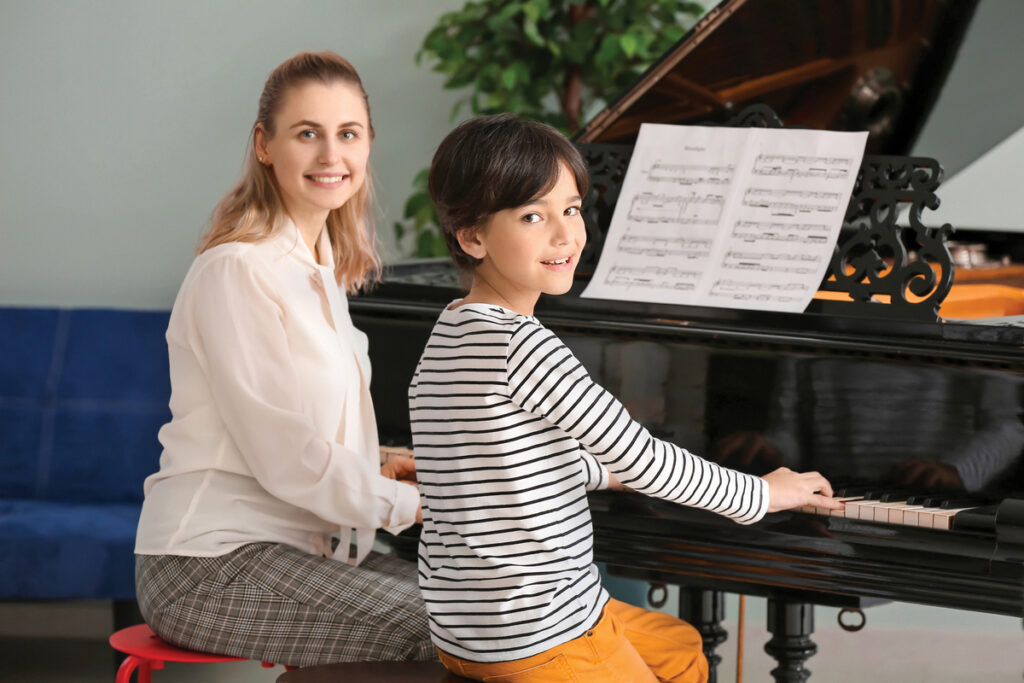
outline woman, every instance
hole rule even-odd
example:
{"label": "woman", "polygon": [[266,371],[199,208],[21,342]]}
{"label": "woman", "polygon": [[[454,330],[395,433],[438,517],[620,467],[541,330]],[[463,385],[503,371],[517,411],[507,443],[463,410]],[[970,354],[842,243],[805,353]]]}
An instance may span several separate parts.
{"label": "woman", "polygon": [[160,471],[148,477],[136,544],[138,601],[147,623],[165,640],[187,648],[299,666],[338,661],[434,659],[413,564],[371,551],[376,528],[396,533],[421,519],[411,458],[394,458],[382,466],[368,385],[370,376],[366,337],[352,326],[343,292],[352,293],[378,275],[379,262],[368,220],[371,192],[368,163],[373,132],[366,95],[356,71],[346,60],[330,52],[296,55],[272,72],[261,95],[242,180],[215,208],[209,229],[177,296],[168,327],[172,420],[160,430]]}

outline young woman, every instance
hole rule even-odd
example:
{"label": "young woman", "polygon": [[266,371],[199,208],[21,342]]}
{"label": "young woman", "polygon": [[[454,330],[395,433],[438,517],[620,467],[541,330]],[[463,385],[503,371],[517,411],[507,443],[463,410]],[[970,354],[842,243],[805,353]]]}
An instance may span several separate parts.
{"label": "young woman", "polygon": [[366,337],[352,326],[345,296],[375,278],[380,267],[368,218],[371,193],[368,162],[373,133],[366,93],[353,66],[334,53],[300,54],[280,65],[268,78],[260,99],[242,179],[218,204],[197,256],[180,289],[168,326],[172,419],[158,434],[164,448],[158,472],[148,477],[136,545],[138,601],[147,623],[165,640],[187,648],[301,666],[327,662],[434,658],[413,564],[372,551],[376,528],[398,532],[419,520],[419,500],[411,458],[395,458],[382,465],[369,389],[370,375]]}

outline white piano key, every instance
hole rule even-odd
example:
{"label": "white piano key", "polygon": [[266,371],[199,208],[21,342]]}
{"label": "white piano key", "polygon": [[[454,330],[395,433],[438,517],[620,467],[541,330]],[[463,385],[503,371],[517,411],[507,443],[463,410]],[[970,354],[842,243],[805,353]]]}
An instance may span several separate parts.
{"label": "white piano key", "polygon": [[889,523],[889,514],[892,509],[907,506],[907,500],[903,500],[901,501],[892,501],[878,504],[874,508],[874,521]]}
{"label": "white piano key", "polygon": [[888,509],[888,523],[896,525],[902,525],[917,526],[918,513],[925,508],[921,505],[910,505],[905,504]]}

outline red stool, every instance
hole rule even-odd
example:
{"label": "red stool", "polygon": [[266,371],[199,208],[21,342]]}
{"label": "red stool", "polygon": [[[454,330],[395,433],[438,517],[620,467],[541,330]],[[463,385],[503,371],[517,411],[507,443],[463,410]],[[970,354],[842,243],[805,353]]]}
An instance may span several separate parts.
{"label": "red stool", "polygon": [[[114,683],[130,683],[132,673],[138,670],[137,683],[151,683],[151,674],[153,670],[164,668],[165,662],[206,663],[244,661],[245,658],[204,653],[178,648],[167,643],[161,639],[145,623],[121,629],[112,634],[109,639],[110,644],[115,650],[129,655],[119,667]],[[262,662],[263,667],[272,668],[274,663]],[[285,666],[288,671],[297,668],[293,666]]]}

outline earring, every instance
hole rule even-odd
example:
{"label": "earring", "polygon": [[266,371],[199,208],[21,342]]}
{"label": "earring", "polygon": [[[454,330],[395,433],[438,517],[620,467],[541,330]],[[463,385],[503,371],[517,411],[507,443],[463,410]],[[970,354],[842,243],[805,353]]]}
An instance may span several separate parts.
{"label": "earring", "polygon": [[257,156],[258,160],[261,164],[263,161],[263,157],[261,156]]}

